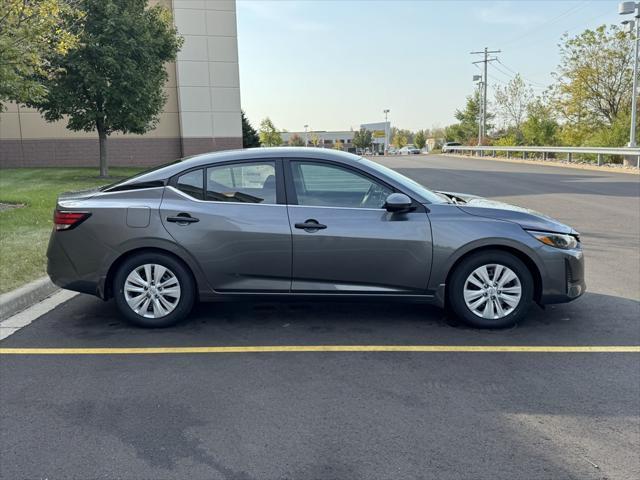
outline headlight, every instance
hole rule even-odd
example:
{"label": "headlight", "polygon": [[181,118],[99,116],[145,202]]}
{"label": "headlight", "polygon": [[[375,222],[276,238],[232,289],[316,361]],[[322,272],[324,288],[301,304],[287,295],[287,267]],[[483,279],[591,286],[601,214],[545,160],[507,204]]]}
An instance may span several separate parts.
{"label": "headlight", "polygon": [[529,234],[530,234],[544,244],[557,248],[564,249],[575,249],[579,244],[578,239],[573,235],[545,232],[527,230]]}

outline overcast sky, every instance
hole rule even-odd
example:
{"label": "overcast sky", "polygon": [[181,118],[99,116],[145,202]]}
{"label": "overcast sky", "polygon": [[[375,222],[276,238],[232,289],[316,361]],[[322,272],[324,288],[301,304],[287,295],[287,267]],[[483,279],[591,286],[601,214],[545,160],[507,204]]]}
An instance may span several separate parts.
{"label": "overcast sky", "polygon": [[576,34],[604,23],[618,23],[621,19],[617,14],[617,1],[605,0],[583,1],[507,1],[297,0],[237,0],[240,77],[242,107],[256,128],[262,118],[269,116],[277,126],[291,131],[302,130],[304,123],[317,130],[340,130],[383,119],[382,109],[389,108],[392,125],[413,130],[445,125],[454,121],[453,113],[473,90],[472,76],[480,72],[470,63],[481,58],[468,53],[486,47],[503,50],[489,72],[490,86],[508,81],[518,71],[540,92],[550,81],[550,74],[558,63],[558,43],[563,33]]}

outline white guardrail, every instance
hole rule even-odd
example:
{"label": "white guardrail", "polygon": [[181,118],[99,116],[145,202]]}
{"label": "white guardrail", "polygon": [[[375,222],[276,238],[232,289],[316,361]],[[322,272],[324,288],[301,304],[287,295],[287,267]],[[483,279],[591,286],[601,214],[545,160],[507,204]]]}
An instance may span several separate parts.
{"label": "white guardrail", "polygon": [[484,156],[488,153],[491,156],[496,156],[496,152],[505,152],[507,158],[512,158],[512,154],[519,153],[523,159],[526,159],[528,153],[541,154],[543,160],[547,160],[550,154],[564,154],[567,162],[571,162],[574,156],[588,154],[597,156],[597,164],[602,165],[605,156],[628,156],[635,157],[634,162],[640,169],[640,148],[624,147],[556,147],[534,146],[448,146],[442,153],[454,153],[458,152],[463,154],[467,153],[471,155]]}

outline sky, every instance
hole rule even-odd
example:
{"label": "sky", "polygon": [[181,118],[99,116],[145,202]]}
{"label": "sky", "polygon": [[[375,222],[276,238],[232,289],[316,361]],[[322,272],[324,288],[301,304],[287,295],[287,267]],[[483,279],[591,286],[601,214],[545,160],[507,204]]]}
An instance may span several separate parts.
{"label": "sky", "polygon": [[237,12],[241,97],[242,107],[256,129],[263,117],[270,117],[277,128],[300,132],[307,123],[311,130],[346,130],[359,128],[360,124],[384,120],[383,109],[390,109],[389,118],[393,126],[414,130],[443,126],[455,122],[454,113],[474,90],[473,75],[481,72],[471,63],[482,58],[469,52],[485,49],[502,50],[497,56],[501,63],[493,62],[489,68],[489,99],[495,85],[505,85],[518,71],[538,93],[551,82],[551,74],[559,62],[558,45],[563,34],[576,35],[585,29],[604,24],[619,23],[622,19],[617,13],[617,1],[605,0],[579,1],[543,0],[534,1],[320,0],[237,0]]}

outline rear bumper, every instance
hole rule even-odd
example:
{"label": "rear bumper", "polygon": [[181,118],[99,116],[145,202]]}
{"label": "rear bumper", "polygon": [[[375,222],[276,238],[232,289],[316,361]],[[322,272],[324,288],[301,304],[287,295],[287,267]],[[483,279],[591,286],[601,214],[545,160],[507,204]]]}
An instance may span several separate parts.
{"label": "rear bumper", "polygon": [[50,238],[47,251],[47,273],[52,282],[61,288],[94,295],[98,295],[98,282],[93,276],[81,275],[66,252],[58,238],[55,231],[53,231]]}
{"label": "rear bumper", "polygon": [[581,249],[571,250],[560,250],[547,247],[552,250],[546,252],[545,259],[546,273],[542,280],[542,289],[540,303],[545,304],[564,303],[572,301],[583,295],[586,290],[584,260],[584,256]]}

